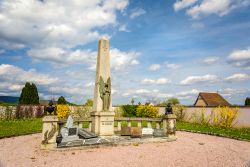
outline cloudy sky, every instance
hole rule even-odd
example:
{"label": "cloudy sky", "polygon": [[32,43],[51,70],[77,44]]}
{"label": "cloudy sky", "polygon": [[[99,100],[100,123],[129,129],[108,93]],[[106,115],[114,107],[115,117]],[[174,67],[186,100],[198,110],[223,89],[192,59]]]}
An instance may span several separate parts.
{"label": "cloudy sky", "polygon": [[64,95],[68,101],[80,104],[84,103],[86,99],[93,97],[93,87],[95,79],[95,68],[98,43],[99,38],[106,37],[110,38],[111,69],[113,93],[113,104],[129,103],[135,97],[135,102],[158,101],[173,97],[179,98],[183,104],[193,104],[199,91],[220,92],[231,104],[243,104],[246,97],[250,95],[250,0],[132,0],[34,0],[0,0],[0,95],[19,96],[21,89],[26,81],[35,82],[38,88],[40,97],[48,100],[52,95],[56,97]]}

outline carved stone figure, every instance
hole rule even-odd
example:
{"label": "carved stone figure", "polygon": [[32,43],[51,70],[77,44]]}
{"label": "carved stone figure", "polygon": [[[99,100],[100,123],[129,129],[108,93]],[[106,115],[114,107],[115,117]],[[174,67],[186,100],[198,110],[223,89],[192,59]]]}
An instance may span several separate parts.
{"label": "carved stone figure", "polygon": [[110,98],[111,92],[111,81],[110,76],[107,80],[107,83],[105,83],[102,77],[103,76],[100,76],[99,87],[100,96],[103,102],[103,111],[109,111],[109,107],[111,102],[111,96]]}

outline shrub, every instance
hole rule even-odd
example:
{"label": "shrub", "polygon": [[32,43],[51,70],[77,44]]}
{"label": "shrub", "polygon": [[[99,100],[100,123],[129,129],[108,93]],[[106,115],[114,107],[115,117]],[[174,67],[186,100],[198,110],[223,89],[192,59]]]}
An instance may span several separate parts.
{"label": "shrub", "polygon": [[73,112],[72,113],[73,119],[77,118],[78,119],[85,119],[90,118],[90,113],[92,109],[92,107],[77,107],[77,109]]}
{"label": "shrub", "polygon": [[66,118],[69,114],[70,113],[70,109],[68,105],[59,104],[58,106],[57,104],[56,110],[58,118],[62,119]]}
{"label": "shrub", "polygon": [[147,105],[149,106],[141,106],[143,105],[139,106],[136,110],[137,111],[136,116],[139,117],[146,117],[151,118],[156,117],[158,116],[159,108],[153,106]]}
{"label": "shrub", "polygon": [[123,105],[122,107],[123,113],[123,117],[136,117],[137,115],[136,116],[137,108],[139,106],[135,105]]}
{"label": "shrub", "polygon": [[11,107],[10,106],[6,106],[5,113],[5,120],[11,120],[13,117],[13,111]]}
{"label": "shrub", "polygon": [[61,95],[58,99],[57,104],[66,104],[67,103],[64,97],[62,96]]}
{"label": "shrub", "polygon": [[37,109],[36,114],[37,119],[38,118],[41,118],[43,115],[43,110],[40,104],[38,107],[37,105],[36,111]]}
{"label": "shrub", "polygon": [[85,106],[93,106],[93,100],[92,99],[88,99],[84,105]]}
{"label": "shrub", "polygon": [[192,118],[191,116],[192,121],[199,124],[205,124],[203,125],[208,124],[209,124],[210,120],[210,115],[207,116],[206,113],[206,109],[204,108],[200,109],[202,110],[194,111],[192,114]]}
{"label": "shrub", "polygon": [[173,112],[176,116],[177,117],[177,121],[184,121],[184,119],[186,116],[186,112],[185,111],[186,107],[182,105],[178,104],[179,105],[174,105],[173,108]]}
{"label": "shrub", "polygon": [[237,108],[223,107],[218,107],[213,109],[210,116],[211,118],[211,123],[214,125],[227,128],[232,127],[239,113],[239,109],[236,107]]}
{"label": "shrub", "polygon": [[123,114],[124,112],[122,107],[116,107],[114,111],[115,115],[115,117],[121,117],[125,114]]}

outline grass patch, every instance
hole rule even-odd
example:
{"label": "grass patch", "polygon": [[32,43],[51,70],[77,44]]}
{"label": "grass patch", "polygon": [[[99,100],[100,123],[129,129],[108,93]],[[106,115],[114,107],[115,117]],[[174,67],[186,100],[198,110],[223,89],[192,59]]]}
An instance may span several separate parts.
{"label": "grass patch", "polygon": [[177,130],[182,130],[186,131],[202,133],[214,135],[236,139],[246,140],[250,141],[250,128],[224,128],[208,125],[204,125],[192,123],[184,122],[177,122],[176,126]]}
{"label": "grass patch", "polygon": [[137,127],[138,126],[138,122],[136,121],[131,121],[131,127]]}
{"label": "grass patch", "polygon": [[122,121],[121,123],[121,127],[128,127],[128,122],[126,121]]}
{"label": "grass patch", "polygon": [[83,122],[82,127],[83,128],[89,128],[89,122]]}
{"label": "grass patch", "polygon": [[118,127],[118,121],[114,121],[114,127]]}
{"label": "grass patch", "polygon": [[141,125],[143,129],[144,127],[147,128],[147,121],[142,121]]}
{"label": "grass patch", "polygon": [[4,121],[0,121],[0,138],[15,136],[30,134],[34,133],[38,133],[42,132],[42,121],[41,117],[40,119],[36,118],[38,119],[32,119],[18,120]]}

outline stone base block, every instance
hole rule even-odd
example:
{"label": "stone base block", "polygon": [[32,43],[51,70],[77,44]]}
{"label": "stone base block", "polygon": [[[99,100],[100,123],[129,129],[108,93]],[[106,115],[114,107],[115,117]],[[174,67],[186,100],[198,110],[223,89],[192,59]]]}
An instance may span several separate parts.
{"label": "stone base block", "polygon": [[58,134],[58,120],[57,116],[49,115],[50,116],[46,116],[43,118],[43,122],[42,139],[41,148],[43,149],[47,149],[56,148],[57,144],[56,141],[56,137]]}
{"label": "stone base block", "polygon": [[100,136],[110,136],[114,135],[114,112],[110,112],[112,111],[108,112],[92,112],[91,114],[92,122],[92,126],[91,131],[96,134]]}

